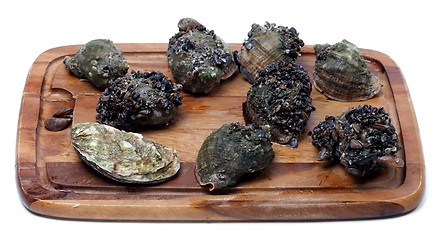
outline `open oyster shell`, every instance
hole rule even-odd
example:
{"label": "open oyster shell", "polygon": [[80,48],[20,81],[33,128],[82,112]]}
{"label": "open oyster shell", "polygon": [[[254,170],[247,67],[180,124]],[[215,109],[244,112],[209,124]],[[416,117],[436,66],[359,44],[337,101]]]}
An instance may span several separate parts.
{"label": "open oyster shell", "polygon": [[183,85],[184,90],[194,93],[208,93],[220,84],[220,81],[228,78],[235,73],[236,68],[229,45],[225,43],[222,39],[215,34],[213,30],[209,31],[205,27],[195,20],[191,18],[183,18],[178,22],[179,32],[170,39],[167,54],[169,66],[174,79],[179,83]]}
{"label": "open oyster shell", "polygon": [[107,125],[96,123],[79,123],[72,128],[71,139],[74,148],[84,162],[103,175],[119,182],[128,183],[157,183],[165,181],[175,176],[181,166],[175,150],[152,141],[144,137],[140,134],[122,131]]}
{"label": "open oyster shell", "polygon": [[332,45],[327,44],[319,45],[314,45],[315,52],[317,59],[315,65],[315,69],[313,72],[313,81],[316,88],[326,96],[331,99],[342,101],[360,101],[369,99],[379,92],[381,85],[378,78],[369,71],[363,56],[357,46],[345,40]]}
{"label": "open oyster shell", "polygon": [[210,185],[209,189],[210,191],[234,185],[238,182],[243,175],[250,173],[255,173],[264,169],[272,162],[275,156],[270,139],[268,129],[254,124],[245,126],[238,123],[233,123],[229,124],[225,124],[220,128],[209,135],[203,143],[199,151],[196,163],[195,174],[197,181],[203,186]]}
{"label": "open oyster shell", "polygon": [[327,160],[339,162],[349,174],[359,177],[371,176],[381,172],[379,171],[387,166],[398,168],[404,167],[404,161],[395,156],[398,151],[402,149],[395,127],[391,124],[391,120],[383,108],[379,108],[368,105],[363,105],[350,109],[337,117],[331,116],[327,116],[324,121],[320,122],[312,131],[308,133],[313,139],[312,144],[320,150],[317,157],[319,161]]}
{"label": "open oyster shell", "polygon": [[258,73],[271,63],[277,63],[277,61],[291,62],[295,61],[300,54],[301,49],[304,45],[304,41],[299,38],[299,34],[294,27],[289,28],[282,26],[275,27],[277,25],[266,22],[263,26],[254,23],[251,29],[248,33],[248,39],[245,40],[240,51],[234,51],[234,58],[236,63],[239,67],[239,69],[243,76],[248,82],[253,83],[258,76]]}
{"label": "open oyster shell", "polygon": [[108,39],[97,39],[89,42],[80,48],[73,58],[65,57],[64,62],[66,66],[71,72],[74,75],[79,78],[84,78],[89,80],[92,84],[98,88],[103,89],[109,86],[110,80],[123,76],[127,73],[129,66],[122,55],[122,51],[116,47],[112,41]]}
{"label": "open oyster shell", "polygon": [[139,72],[132,71],[131,76],[116,78],[111,84],[101,95],[97,104],[96,110],[98,114],[96,117],[97,121],[120,129],[128,130],[132,130],[142,126],[150,126],[163,125],[172,121],[176,117],[178,106],[182,105],[181,100],[183,96],[180,93],[181,85],[172,82],[162,73],[158,71],[148,72]]}
{"label": "open oyster shell", "polygon": [[309,76],[302,66],[296,63],[289,63],[280,61],[275,64],[269,64],[264,70],[260,71],[259,76],[248,92],[246,102],[243,103],[243,115],[246,123],[255,123],[261,125],[269,125],[272,137],[272,141],[283,144],[287,144],[294,148],[298,145],[298,138],[305,129],[311,113],[315,109],[312,105],[311,93],[312,87]]}

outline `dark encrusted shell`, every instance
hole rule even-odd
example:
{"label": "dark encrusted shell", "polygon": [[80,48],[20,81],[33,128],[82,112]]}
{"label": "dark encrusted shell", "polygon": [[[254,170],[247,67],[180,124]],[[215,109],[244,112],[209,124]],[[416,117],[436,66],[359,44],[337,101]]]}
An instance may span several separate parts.
{"label": "dark encrusted shell", "polygon": [[288,144],[292,147],[296,147],[298,142],[297,139],[300,134],[303,133],[309,119],[311,112],[315,110],[312,104],[311,94],[312,88],[309,76],[302,66],[296,63],[288,63],[279,61],[277,64],[271,64],[259,73],[259,76],[248,92],[246,102],[243,103],[243,115],[246,123],[255,123],[261,125],[269,125],[272,136],[272,141],[283,144]]}
{"label": "dark encrusted shell", "polygon": [[220,84],[220,81],[228,78],[235,73],[236,68],[229,45],[225,43],[222,39],[215,34],[213,30],[209,31],[205,27],[195,20],[191,18],[183,18],[178,22],[179,32],[170,39],[167,54],[169,66],[174,79],[179,83],[183,85],[184,90],[194,93],[208,93]]}
{"label": "dark encrusted shell", "polygon": [[336,117],[332,116],[327,116],[324,121],[320,122],[309,134],[313,139],[312,144],[320,150],[317,157],[318,161],[327,160],[340,162],[347,172],[355,176],[360,177],[375,175],[388,165],[399,168],[404,166],[404,161],[395,156],[398,151],[402,149],[395,127],[391,124],[391,120],[383,108],[379,108],[368,105],[362,106],[358,106],[345,112],[340,116]]}
{"label": "dark encrusted shell", "polygon": [[176,117],[178,106],[182,105],[181,100],[183,96],[180,93],[181,85],[172,82],[162,73],[158,71],[148,72],[132,71],[130,76],[118,78],[101,94],[96,110],[98,114],[96,117],[97,121],[120,129],[128,130],[132,130],[142,126],[148,126],[163,125],[172,121]]}
{"label": "dark encrusted shell", "polygon": [[234,54],[235,61],[238,66],[240,71],[245,79],[251,83],[253,83],[258,76],[259,71],[263,70],[267,66],[272,63],[277,63],[277,61],[292,62],[296,60],[300,54],[301,49],[304,45],[304,41],[299,38],[299,34],[294,27],[289,28],[282,26],[275,27],[277,25],[266,22],[263,26],[254,23],[251,29],[248,33],[248,37],[244,42],[240,51],[241,52],[235,51]]}
{"label": "dark encrusted shell", "polygon": [[331,99],[342,101],[360,101],[369,99],[379,92],[381,85],[378,78],[374,74],[370,72],[361,52],[356,45],[344,40],[333,45],[326,44],[314,46],[316,57],[315,69],[313,72],[313,81],[316,88],[326,96]]}
{"label": "dark encrusted shell", "polygon": [[235,185],[244,174],[255,173],[264,169],[272,162],[275,156],[270,140],[270,136],[267,128],[252,124],[247,126],[237,123],[225,124],[220,128],[209,135],[203,143],[199,151],[196,163],[195,175],[197,180],[202,186],[206,185],[210,185],[209,190],[213,190]]}
{"label": "dark encrusted shell", "polygon": [[103,175],[119,182],[128,183],[133,183],[152,184],[162,182],[170,179],[176,175],[180,168],[180,162],[174,149],[161,145],[143,137],[141,134],[122,131],[107,125],[96,123],[79,123],[72,128],[71,139],[73,146],[75,150],[84,162]]}
{"label": "dark encrusted shell", "polygon": [[126,75],[129,68],[129,66],[122,55],[122,51],[116,47],[112,41],[108,39],[97,39],[89,42],[80,48],[73,58],[67,57],[64,60],[66,67],[70,70],[72,74],[79,78],[84,78],[89,80],[92,84],[98,88],[103,89],[109,86],[111,80]]}

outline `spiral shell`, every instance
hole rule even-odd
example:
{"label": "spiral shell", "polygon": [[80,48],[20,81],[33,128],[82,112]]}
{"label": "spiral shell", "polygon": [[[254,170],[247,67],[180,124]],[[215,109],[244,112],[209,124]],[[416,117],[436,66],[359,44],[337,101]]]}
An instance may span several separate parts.
{"label": "spiral shell", "polygon": [[292,62],[300,55],[301,47],[304,46],[304,42],[298,36],[299,34],[294,27],[289,28],[282,26],[276,27],[276,24],[271,24],[267,22],[262,26],[254,23],[248,34],[248,39],[245,40],[240,51],[234,51],[234,58],[236,63],[239,67],[239,69],[243,76],[248,82],[253,83],[258,76],[258,73],[271,63],[277,63],[277,61]]}
{"label": "spiral shell", "polygon": [[379,80],[374,74],[369,71],[362,54],[357,46],[345,40],[332,45],[327,44],[319,45],[314,45],[315,52],[317,59],[316,59],[313,82],[315,87],[326,96],[331,99],[342,101],[361,101],[369,99],[378,93],[381,87]]}
{"label": "spiral shell", "polygon": [[109,86],[110,82],[115,78],[125,76],[129,68],[128,64],[122,56],[122,50],[118,49],[112,41],[108,39],[96,39],[87,43],[78,50],[74,57],[65,57],[64,63],[69,71],[77,77],[87,79],[95,86],[100,89],[103,89]]}
{"label": "spiral shell", "polygon": [[195,177],[201,186],[209,185],[209,191],[234,185],[240,180],[243,175],[259,172],[268,166],[273,160],[275,156],[270,139],[269,128],[253,124],[245,126],[239,123],[233,123],[229,124],[225,124],[207,137],[200,148],[196,162]]}

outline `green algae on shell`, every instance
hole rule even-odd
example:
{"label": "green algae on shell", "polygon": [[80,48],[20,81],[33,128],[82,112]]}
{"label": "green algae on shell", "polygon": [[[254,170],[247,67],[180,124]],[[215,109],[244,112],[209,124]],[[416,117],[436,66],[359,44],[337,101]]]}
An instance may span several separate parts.
{"label": "green algae on shell", "polygon": [[293,62],[300,56],[301,49],[304,45],[304,41],[299,38],[299,34],[296,29],[292,27],[290,28],[283,26],[277,26],[273,23],[266,22],[263,26],[254,23],[248,33],[248,38],[243,43],[240,51],[234,51],[234,59],[239,68],[239,70],[247,81],[253,84],[258,77],[258,73],[271,63],[277,63],[278,61],[289,62]]}
{"label": "green algae on shell", "polygon": [[341,101],[361,101],[370,99],[380,91],[381,85],[379,80],[374,74],[370,72],[361,52],[356,45],[346,40],[344,40],[333,45],[327,44],[320,44],[314,45],[314,48],[316,57],[315,68],[313,72],[313,82],[315,87],[328,98]]}
{"label": "green algae on shell", "polygon": [[100,89],[108,87],[111,80],[125,75],[130,67],[122,55],[122,51],[116,47],[112,41],[108,39],[97,39],[89,42],[82,46],[77,52],[74,57],[65,57],[64,62],[67,69],[69,69],[72,74],[79,78],[83,78],[88,80],[95,86]]}
{"label": "green algae on shell", "polygon": [[196,162],[195,173],[196,178],[201,186],[209,185],[209,191],[235,185],[241,178],[244,174],[256,173],[267,167],[273,160],[275,156],[270,139],[269,129],[265,126],[260,126],[253,124],[245,126],[239,123],[233,123],[229,124],[225,124],[207,137],[200,148]]}
{"label": "green algae on shell", "polygon": [[147,72],[134,71],[128,76],[118,78],[112,81],[110,86],[104,90],[100,97],[96,108],[97,114],[96,118],[98,122],[106,124],[124,130],[133,130],[140,127],[165,125],[171,122],[177,114],[178,108],[182,103],[181,100],[183,97],[180,92],[182,86],[171,81],[160,71]]}
{"label": "green algae on shell", "polygon": [[150,184],[162,182],[170,179],[176,175],[180,168],[180,162],[174,149],[161,145],[143,137],[141,134],[122,131],[107,125],[96,123],[78,123],[72,128],[71,139],[73,146],[75,150],[84,162],[103,175],[116,181],[126,183],[133,183]]}
{"label": "green algae on shell", "polygon": [[225,42],[211,30],[211,31],[192,18],[183,18],[178,22],[179,32],[172,37],[169,41],[167,56],[170,69],[173,76],[176,81],[183,85],[183,89],[192,93],[201,93],[206,94],[219,85],[221,80],[225,80],[235,73],[237,67],[233,61],[232,54],[229,45]]}

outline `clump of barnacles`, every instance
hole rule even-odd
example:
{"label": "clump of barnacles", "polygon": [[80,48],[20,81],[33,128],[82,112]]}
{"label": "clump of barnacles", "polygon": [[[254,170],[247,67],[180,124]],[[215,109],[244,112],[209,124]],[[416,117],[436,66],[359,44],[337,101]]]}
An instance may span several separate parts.
{"label": "clump of barnacles", "polygon": [[272,141],[282,144],[288,144],[293,148],[298,145],[298,138],[304,131],[310,116],[311,112],[315,110],[312,104],[312,100],[311,95],[312,87],[309,76],[302,66],[296,63],[280,62],[276,64],[269,64],[264,70],[260,71],[259,76],[248,92],[246,102],[243,103],[243,115],[246,123],[255,123],[261,125],[269,125],[272,137]]}
{"label": "clump of barnacles", "polygon": [[397,152],[402,149],[395,127],[391,124],[391,120],[387,112],[383,108],[379,108],[368,105],[363,105],[350,109],[338,117],[328,116],[313,129],[309,134],[313,139],[312,144],[320,150],[316,159],[320,161],[327,160],[339,162],[349,174],[359,177],[371,176],[377,174],[384,168],[388,166],[399,168],[404,167],[404,161],[396,156]]}
{"label": "clump of barnacles", "polygon": [[183,97],[180,92],[181,86],[170,81],[164,74],[159,71],[148,72],[132,71],[131,75],[118,78],[112,82],[110,86],[101,94],[96,110],[98,114],[96,117],[97,121],[124,130],[132,130],[144,126],[154,126],[168,124],[176,117],[178,106],[182,105],[181,100]]}
{"label": "clump of barnacles", "polygon": [[182,18],[178,24],[179,32],[172,37],[169,41],[167,54],[169,66],[174,79],[179,83],[183,85],[183,89],[192,93],[208,93],[220,84],[220,81],[228,78],[236,72],[236,66],[233,59],[229,45],[223,41],[220,37],[215,34],[213,30],[209,30],[197,21],[191,18]]}

